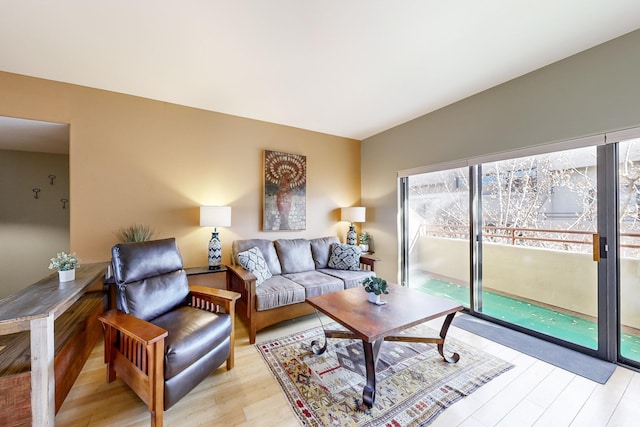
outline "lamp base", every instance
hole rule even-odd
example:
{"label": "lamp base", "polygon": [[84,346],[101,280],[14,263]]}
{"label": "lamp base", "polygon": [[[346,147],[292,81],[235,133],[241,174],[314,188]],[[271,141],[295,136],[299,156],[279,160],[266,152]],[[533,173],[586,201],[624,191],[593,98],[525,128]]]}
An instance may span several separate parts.
{"label": "lamp base", "polygon": [[346,243],[349,245],[356,245],[357,241],[357,235],[354,229],[353,222],[350,226],[348,233],[347,231]]}
{"label": "lamp base", "polygon": [[222,252],[221,243],[218,236],[218,232],[213,232],[211,239],[209,243],[208,254],[208,260],[209,270],[215,270],[221,268],[221,256]]}

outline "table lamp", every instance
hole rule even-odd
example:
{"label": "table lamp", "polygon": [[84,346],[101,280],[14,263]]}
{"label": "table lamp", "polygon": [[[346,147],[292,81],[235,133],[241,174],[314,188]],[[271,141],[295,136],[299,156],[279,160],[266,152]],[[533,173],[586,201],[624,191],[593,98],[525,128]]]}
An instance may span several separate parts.
{"label": "table lamp", "polygon": [[211,239],[209,242],[208,253],[208,260],[209,270],[213,270],[220,269],[221,264],[222,252],[221,242],[218,235],[217,228],[218,226],[227,227],[231,225],[231,207],[227,206],[200,206],[200,226],[210,227],[214,227]]}
{"label": "table lamp", "polygon": [[350,222],[350,227],[347,233],[346,243],[350,245],[357,245],[357,235],[354,228],[354,223],[356,222],[360,223],[365,222],[366,208],[364,207],[348,207],[346,208],[341,208],[341,221],[345,221]]}

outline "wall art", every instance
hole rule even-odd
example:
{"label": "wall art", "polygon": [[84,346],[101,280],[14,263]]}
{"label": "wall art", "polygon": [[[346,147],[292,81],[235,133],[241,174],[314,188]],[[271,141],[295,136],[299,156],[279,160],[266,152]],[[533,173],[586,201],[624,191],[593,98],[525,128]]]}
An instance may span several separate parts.
{"label": "wall art", "polygon": [[306,156],[265,150],[264,155],[264,184],[263,231],[292,230],[306,230]]}

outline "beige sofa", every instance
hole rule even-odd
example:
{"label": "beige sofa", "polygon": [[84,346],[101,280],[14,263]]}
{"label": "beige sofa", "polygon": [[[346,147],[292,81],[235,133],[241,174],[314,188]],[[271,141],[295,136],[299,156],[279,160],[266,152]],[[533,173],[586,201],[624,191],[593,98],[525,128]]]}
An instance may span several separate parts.
{"label": "beige sofa", "polygon": [[[376,258],[355,253],[355,262],[350,251],[359,249],[341,244],[336,236],[313,239],[280,239],[275,241],[264,239],[235,240],[232,245],[232,260],[233,264],[229,266],[228,289],[240,293],[241,297],[236,303],[236,311],[247,325],[249,329],[250,342],[255,343],[257,331],[275,323],[313,313],[314,309],[305,302],[305,298],[360,286],[364,278],[374,275]],[[247,253],[254,257],[258,251],[264,260],[257,260],[270,271],[264,276],[264,268],[255,270],[255,258],[248,267],[256,272],[251,272],[239,265],[239,257],[247,265]]]}

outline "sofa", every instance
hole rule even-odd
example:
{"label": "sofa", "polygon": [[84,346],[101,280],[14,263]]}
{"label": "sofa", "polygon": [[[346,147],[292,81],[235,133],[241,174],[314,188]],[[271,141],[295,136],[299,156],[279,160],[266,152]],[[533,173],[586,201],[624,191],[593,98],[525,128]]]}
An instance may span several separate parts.
{"label": "sofa", "polygon": [[248,327],[250,343],[255,343],[257,331],[279,322],[313,313],[314,309],[305,302],[306,298],[359,286],[366,277],[375,276],[375,258],[367,255],[360,255],[360,247],[341,244],[336,236],[311,239],[280,239],[276,240],[260,239],[235,240],[232,244],[232,265],[228,266],[228,290],[240,293],[241,297],[236,302],[236,311]]}

